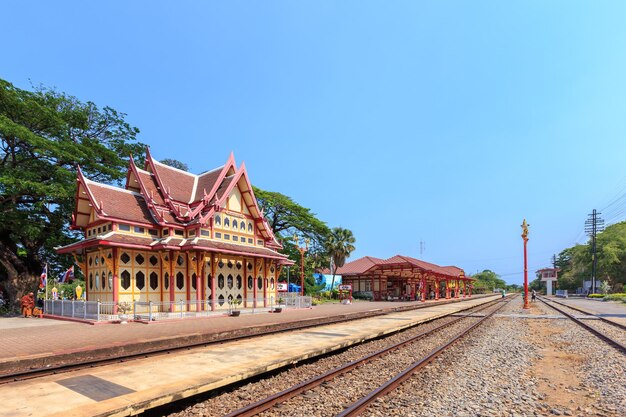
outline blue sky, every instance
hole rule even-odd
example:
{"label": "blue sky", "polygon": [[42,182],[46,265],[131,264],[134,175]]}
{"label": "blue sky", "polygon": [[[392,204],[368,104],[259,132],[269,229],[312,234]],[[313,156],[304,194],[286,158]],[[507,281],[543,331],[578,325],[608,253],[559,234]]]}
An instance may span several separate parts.
{"label": "blue sky", "polygon": [[[456,264],[470,273],[491,268],[512,284],[523,282],[521,223],[524,216],[530,224],[529,271],[548,265],[552,254],[585,239],[581,232],[588,212],[602,208],[625,192],[626,108],[626,3],[567,1],[285,1],[159,2],[153,1],[57,2],[3,1],[1,77],[24,89],[39,83],[127,113],[129,122],[141,129],[140,138],[158,159],[169,157],[186,162],[195,173],[222,165],[233,150],[238,163],[245,162],[254,185],[283,193],[317,213],[330,226],[350,228],[358,239],[352,259],[366,255],[385,258],[398,254],[420,257],[420,241],[426,242],[423,259],[443,265]],[[609,222],[626,219],[614,204]]]}

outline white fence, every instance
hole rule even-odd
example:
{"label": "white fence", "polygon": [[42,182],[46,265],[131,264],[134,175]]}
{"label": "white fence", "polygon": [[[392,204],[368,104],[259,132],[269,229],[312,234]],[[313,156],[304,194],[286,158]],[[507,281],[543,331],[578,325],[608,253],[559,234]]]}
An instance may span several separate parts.
{"label": "white fence", "polygon": [[142,302],[136,301],[128,304],[128,311],[122,311],[116,303],[110,302],[67,300],[45,300],[44,314],[96,321],[111,321],[120,320],[120,316],[126,316],[131,319],[149,321],[216,316],[228,314],[235,310],[239,310],[241,314],[253,314],[261,312],[267,312],[279,307],[286,309],[308,308],[312,307],[312,298],[308,296],[300,296],[295,293],[286,293],[276,298],[260,299],[243,299],[240,303],[230,302],[219,304],[216,301],[215,310],[210,300],[204,301],[153,302]]}

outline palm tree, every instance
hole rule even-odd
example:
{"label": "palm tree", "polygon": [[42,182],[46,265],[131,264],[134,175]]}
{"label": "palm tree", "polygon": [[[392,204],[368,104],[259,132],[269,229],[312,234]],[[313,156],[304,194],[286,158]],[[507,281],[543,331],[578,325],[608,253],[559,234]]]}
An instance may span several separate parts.
{"label": "palm tree", "polygon": [[331,233],[326,243],[328,252],[333,262],[332,273],[331,292],[334,287],[335,277],[337,268],[342,267],[345,263],[346,260],[355,249],[354,245],[355,241],[353,234],[350,230],[338,227],[331,229]]}

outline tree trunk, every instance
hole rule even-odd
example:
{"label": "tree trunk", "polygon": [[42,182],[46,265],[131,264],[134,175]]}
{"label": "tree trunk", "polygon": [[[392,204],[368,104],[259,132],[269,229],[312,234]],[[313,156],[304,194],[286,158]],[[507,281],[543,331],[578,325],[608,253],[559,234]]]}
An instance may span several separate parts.
{"label": "tree trunk", "polygon": [[[20,304],[20,300],[22,296],[31,292],[36,292],[38,285],[38,272],[33,270],[36,267],[30,268],[26,261],[18,256],[2,242],[0,242],[0,262],[7,272],[7,278],[4,282],[7,293],[5,299],[12,303],[15,308],[19,308]],[[37,263],[36,268],[40,267]]]}

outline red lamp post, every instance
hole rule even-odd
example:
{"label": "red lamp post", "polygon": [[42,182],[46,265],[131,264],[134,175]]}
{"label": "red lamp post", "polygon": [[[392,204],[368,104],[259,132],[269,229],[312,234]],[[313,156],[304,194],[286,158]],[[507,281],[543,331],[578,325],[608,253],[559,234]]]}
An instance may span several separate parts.
{"label": "red lamp post", "polygon": [[298,237],[295,233],[293,237],[297,249],[300,251],[301,257],[301,296],[304,296],[304,253],[308,250],[308,246],[309,240],[310,239],[306,238],[304,240],[305,247],[300,247],[299,244],[299,239]]}
{"label": "red lamp post", "polygon": [[528,284],[527,261],[527,252],[528,230],[528,224],[524,218],[522,226],[523,231],[521,236],[524,243],[524,304],[523,309],[529,309],[530,307],[528,299]]}

